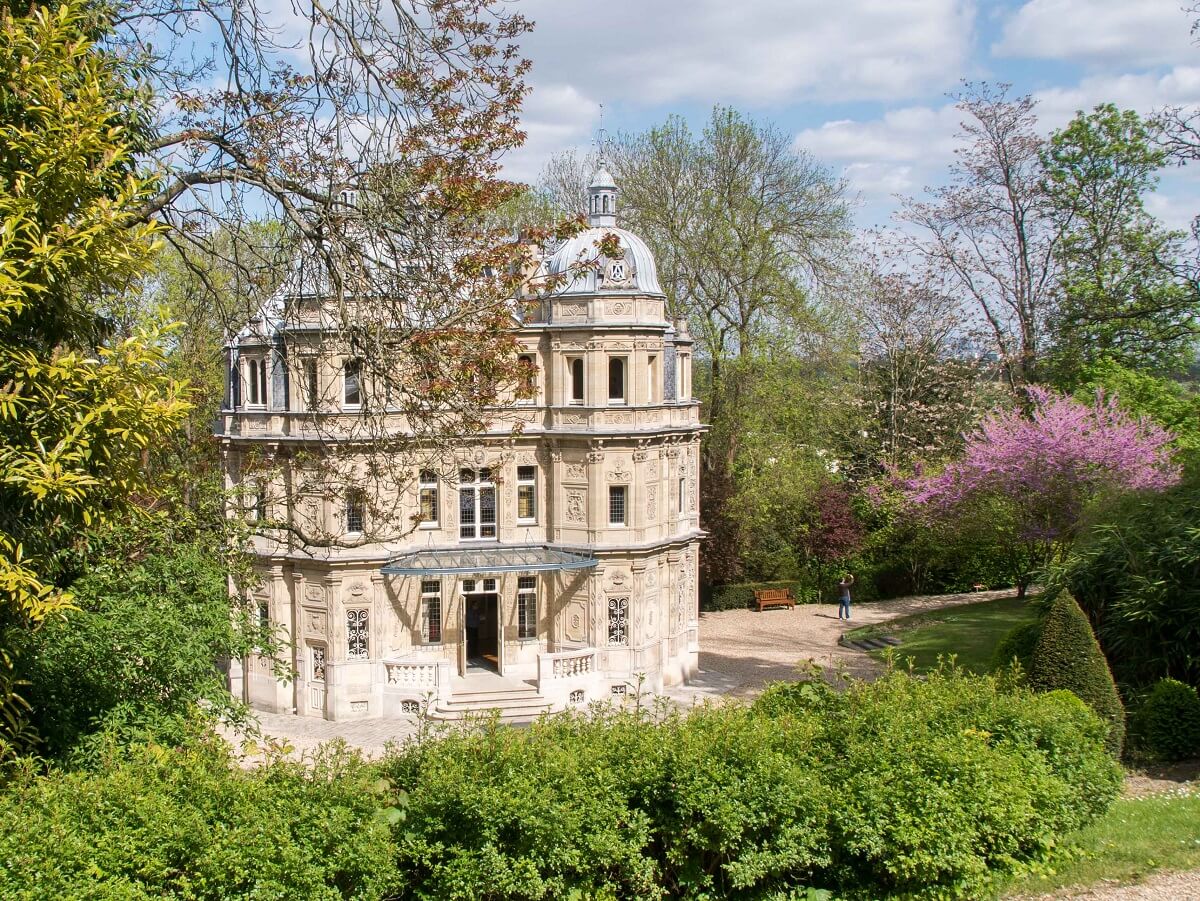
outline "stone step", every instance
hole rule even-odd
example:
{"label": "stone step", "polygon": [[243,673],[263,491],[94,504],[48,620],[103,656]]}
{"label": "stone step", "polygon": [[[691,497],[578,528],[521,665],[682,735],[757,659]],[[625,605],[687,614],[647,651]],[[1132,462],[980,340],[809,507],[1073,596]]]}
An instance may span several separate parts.
{"label": "stone step", "polygon": [[518,721],[530,721],[551,710],[551,704],[539,695],[531,698],[512,699],[498,703],[453,700],[439,705],[429,711],[430,718],[447,721],[460,720],[472,715],[486,714],[494,710],[500,710],[500,719],[505,722]]}
{"label": "stone step", "polygon": [[447,703],[454,704],[468,704],[488,706],[504,706],[510,703],[518,703],[533,700],[543,700],[534,687],[527,690],[506,690],[500,689],[470,692],[452,691],[451,698]]}

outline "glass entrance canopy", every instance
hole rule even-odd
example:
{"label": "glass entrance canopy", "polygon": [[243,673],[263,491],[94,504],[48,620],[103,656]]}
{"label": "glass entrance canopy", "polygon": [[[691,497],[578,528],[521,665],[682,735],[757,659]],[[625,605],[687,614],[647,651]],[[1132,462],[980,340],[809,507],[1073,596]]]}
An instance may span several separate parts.
{"label": "glass entrance canopy", "polygon": [[479,574],[503,572],[534,572],[564,570],[582,570],[596,567],[597,561],[589,550],[546,545],[488,545],[439,548],[425,548],[400,554],[390,559],[380,570],[385,575],[417,575],[426,576],[456,574]]}

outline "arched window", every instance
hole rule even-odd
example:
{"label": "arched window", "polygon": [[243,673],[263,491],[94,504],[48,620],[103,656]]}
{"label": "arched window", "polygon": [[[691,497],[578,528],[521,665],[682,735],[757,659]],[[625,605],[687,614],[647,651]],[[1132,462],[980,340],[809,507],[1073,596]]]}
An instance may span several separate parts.
{"label": "arched window", "polygon": [[625,375],[626,361],[624,357],[612,357],[609,361],[609,389],[608,398],[610,404],[622,404],[626,402],[626,383]]}
{"label": "arched window", "polygon": [[518,403],[533,403],[537,392],[537,367],[533,356],[528,354],[518,355],[518,372],[517,376],[518,384]]}
{"label": "arched window", "polygon": [[572,388],[571,399],[573,403],[583,404],[584,400],[584,360],[581,358],[575,358],[570,361]]}
{"label": "arched window", "polygon": [[609,195],[605,194],[603,197],[603,213],[609,213]]}

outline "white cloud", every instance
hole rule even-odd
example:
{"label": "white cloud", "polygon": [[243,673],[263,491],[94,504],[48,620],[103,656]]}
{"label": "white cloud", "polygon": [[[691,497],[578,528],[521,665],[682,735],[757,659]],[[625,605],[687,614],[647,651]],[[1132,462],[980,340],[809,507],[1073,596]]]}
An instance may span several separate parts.
{"label": "white cloud", "polygon": [[[841,168],[852,189],[860,195],[861,203],[857,218],[862,225],[882,224],[896,205],[896,195],[920,195],[926,185],[943,184],[953,156],[961,115],[951,102],[939,107],[915,106],[892,110],[872,121],[836,120],[799,132],[795,144],[810,151],[819,159]],[[1200,105],[1200,66],[1178,66],[1164,74],[1091,75],[1071,86],[1053,87],[1035,93],[1040,129],[1046,134],[1065,125],[1079,109],[1087,110],[1106,100],[1146,115],[1166,105]],[[1151,209],[1173,227],[1184,227],[1200,208],[1200,166],[1193,177],[1167,173],[1158,194],[1151,199]]]}
{"label": "white cloud", "polygon": [[1200,59],[1200,51],[1192,44],[1190,34],[1191,17],[1183,11],[1181,0],[1029,0],[1005,24],[1001,38],[992,49],[997,56],[1080,61],[1091,65],[1148,66],[1184,63]]}
{"label": "white cloud", "polygon": [[560,84],[534,88],[523,104],[522,127],[528,135],[523,146],[504,158],[504,175],[508,178],[531,183],[536,180],[542,168],[552,155],[571,147],[586,144],[599,119],[599,103],[582,95],[574,86]]}
{"label": "white cloud", "polygon": [[840,0],[743,0],[612,0],[600,6],[555,0],[529,0],[521,10],[538,24],[524,43],[524,52],[535,62],[533,76],[537,82],[569,83],[591,96],[645,106],[687,100],[760,105],[809,99],[823,101],[898,98],[949,85],[967,68],[973,22],[973,4],[968,0]]}

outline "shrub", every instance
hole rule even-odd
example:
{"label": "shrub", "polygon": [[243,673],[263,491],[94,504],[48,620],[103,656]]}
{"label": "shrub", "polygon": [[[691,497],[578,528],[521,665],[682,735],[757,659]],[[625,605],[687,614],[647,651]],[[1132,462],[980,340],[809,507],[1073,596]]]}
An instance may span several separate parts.
{"label": "shrub", "polygon": [[1200,493],[1200,475],[1193,473],[1185,483],[1160,495],[1137,495],[1112,504],[1083,536],[1062,576],[1093,624],[1099,640],[1113,664],[1114,675],[1122,686],[1135,691],[1146,690],[1168,675],[1200,689],[1200,596]]}
{"label": "shrub", "polygon": [[1033,653],[1041,634],[1042,625],[1039,620],[1018,625],[1008,632],[997,645],[993,655],[991,669],[997,670],[1011,665],[1015,659],[1024,674],[1028,675],[1032,662]]}
{"label": "shrub", "polygon": [[754,607],[754,591],[760,589],[785,588],[791,589],[797,604],[819,603],[820,599],[816,589],[806,581],[780,581],[739,583],[709,586],[701,594],[701,610],[709,612],[736,609],[746,609]]}
{"label": "shrub", "polygon": [[19,778],[5,794],[0,839],[0,897],[7,899],[205,899],[232,898],[377,899],[395,890],[394,853],[387,827],[376,814],[384,805],[372,770],[355,756],[333,749],[309,765],[276,761],[250,772],[239,769],[223,748],[201,742],[175,751],[152,745],[124,750],[99,773],[53,771]]}
{"label": "shrub", "polygon": [[1141,746],[1150,756],[1163,761],[1176,761],[1200,756],[1200,698],[1195,689],[1181,682],[1167,678],[1157,683],[1136,713],[1133,725]]}
{"label": "shrub", "polygon": [[1070,594],[1062,591],[1053,601],[1042,622],[1042,632],[1034,648],[1029,669],[1029,683],[1035,690],[1048,691],[1063,689],[1073,692],[1109,724],[1107,745],[1113,756],[1119,756],[1123,745],[1125,726],[1124,710],[1111,672],[1086,616]]}
{"label": "shrub", "polygon": [[[857,683],[839,697],[838,709],[818,714],[824,727],[810,753],[837,797],[832,811],[833,863],[829,883],[840,897],[979,897],[990,873],[1045,856],[1061,834],[1098,817],[1120,788],[1120,770],[1104,751],[1105,725],[1077,699],[1065,693],[1037,696],[994,677],[974,677],[944,668],[919,681],[896,671],[873,683]],[[779,711],[784,695],[772,693],[765,707]],[[800,715],[811,706],[811,698],[798,698]]]}

